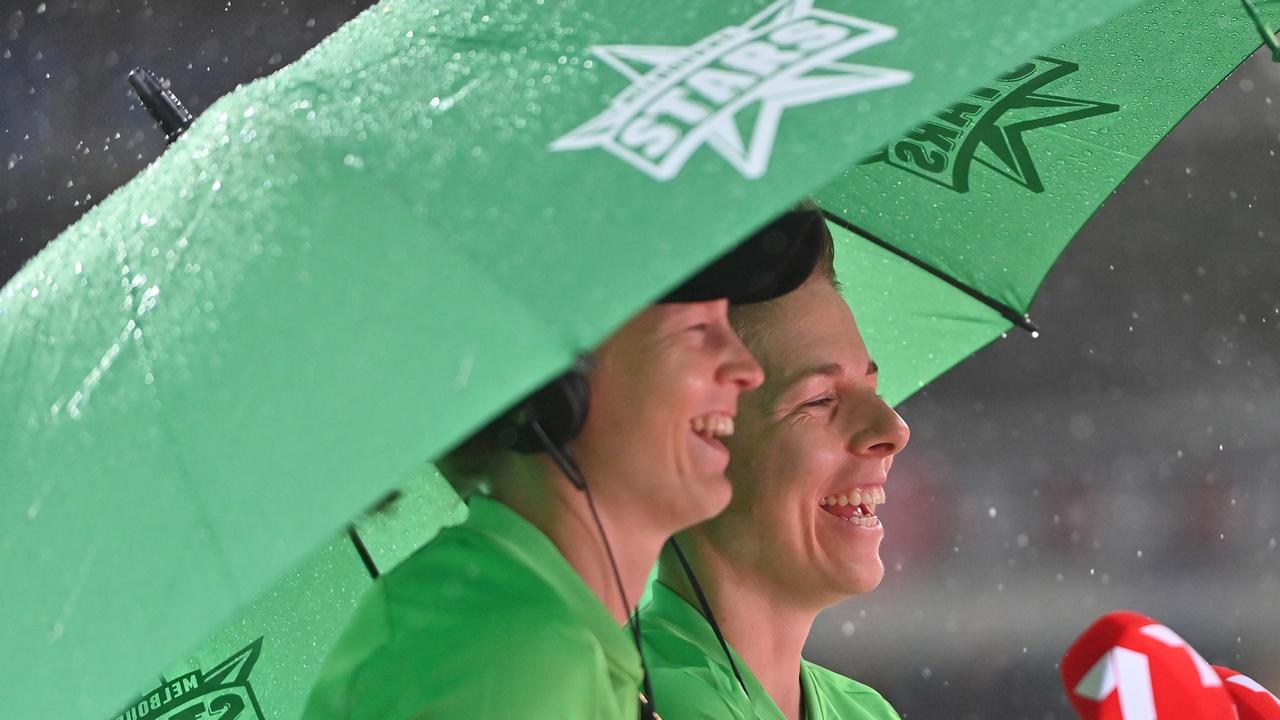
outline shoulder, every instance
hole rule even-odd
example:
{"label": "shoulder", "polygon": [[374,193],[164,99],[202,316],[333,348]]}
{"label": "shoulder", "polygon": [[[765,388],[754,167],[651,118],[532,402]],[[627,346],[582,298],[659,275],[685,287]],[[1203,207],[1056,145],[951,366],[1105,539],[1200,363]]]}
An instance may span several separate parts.
{"label": "shoulder", "polygon": [[[327,660],[304,718],[340,718],[347,720],[414,718],[427,710],[433,718],[565,717],[566,707],[582,702],[586,715],[610,691],[607,664],[600,642],[551,588],[533,578],[517,577],[522,567],[469,546],[465,537],[457,535],[424,549],[381,578],[364,596],[355,616]],[[333,709],[327,714],[309,712],[318,701]]]}
{"label": "shoulder", "polygon": [[682,626],[670,613],[658,612],[653,604],[641,611],[646,660],[649,668],[656,710],[665,720],[738,719],[755,717],[749,701],[744,695],[731,671],[711,657],[691,634],[691,628]]}
{"label": "shoulder", "polygon": [[651,667],[650,674],[654,697],[655,708],[664,720],[746,720],[754,716],[748,701],[734,680],[731,686],[723,673],[713,666],[691,666],[687,667]]}
{"label": "shoulder", "polygon": [[837,716],[844,720],[860,720],[864,718],[878,720],[899,720],[899,716],[887,700],[877,691],[869,686],[808,661],[802,661],[803,671],[812,685],[815,694],[841,711]]}

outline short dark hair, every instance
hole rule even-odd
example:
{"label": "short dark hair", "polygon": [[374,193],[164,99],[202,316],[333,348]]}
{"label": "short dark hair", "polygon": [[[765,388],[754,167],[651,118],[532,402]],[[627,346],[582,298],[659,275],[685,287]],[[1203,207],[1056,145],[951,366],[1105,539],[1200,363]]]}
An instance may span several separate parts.
{"label": "short dark hair", "polygon": [[809,232],[820,233],[820,240],[822,248],[818,260],[810,277],[821,277],[831,284],[837,290],[841,288],[834,266],[834,241],[822,210],[813,200],[806,198],[799,203],[793,208],[794,212],[812,213],[815,217],[815,221],[805,229]]}
{"label": "short dark hair", "polygon": [[[812,216],[812,222],[804,224],[804,232],[820,234],[821,251],[814,269],[805,283],[817,281],[826,283],[836,290],[840,290],[841,286],[834,267],[834,241],[821,209],[813,200],[806,198],[792,208],[790,212],[803,213]],[[752,304],[729,306],[729,321],[743,342],[749,349],[753,349],[764,331],[760,309],[767,308],[782,298]]]}

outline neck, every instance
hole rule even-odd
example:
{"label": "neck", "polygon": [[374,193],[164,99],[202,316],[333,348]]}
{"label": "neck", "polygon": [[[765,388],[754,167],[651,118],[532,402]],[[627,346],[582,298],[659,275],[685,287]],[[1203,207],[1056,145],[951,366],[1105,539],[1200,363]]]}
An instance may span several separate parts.
{"label": "neck", "polygon": [[627,609],[633,610],[644,590],[665,538],[647,528],[630,528],[621,520],[627,516],[616,508],[608,493],[602,492],[588,482],[603,529],[607,536],[629,608],[625,607],[601,532],[592,515],[586,493],[575,488],[551,461],[541,456],[523,458],[521,471],[509,478],[495,483],[493,497],[509,507],[544,533],[620,624],[628,621]]}
{"label": "neck", "polygon": [[[800,720],[802,699],[800,672],[803,646],[820,608],[808,607],[772,591],[749,572],[729,564],[707,548],[686,540],[682,544],[725,639],[745,663],[770,697],[789,720]],[[661,577],[665,583],[701,611],[690,584],[674,558],[663,560]],[[760,618],[770,618],[768,623],[760,623]]]}

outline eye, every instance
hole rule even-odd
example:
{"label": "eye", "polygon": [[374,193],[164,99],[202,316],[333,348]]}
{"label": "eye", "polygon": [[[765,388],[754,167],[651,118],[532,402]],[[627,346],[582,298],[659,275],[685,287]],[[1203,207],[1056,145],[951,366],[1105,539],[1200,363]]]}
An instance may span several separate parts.
{"label": "eye", "polygon": [[835,396],[827,394],[807,401],[800,406],[803,408],[820,408],[829,406],[835,402]]}

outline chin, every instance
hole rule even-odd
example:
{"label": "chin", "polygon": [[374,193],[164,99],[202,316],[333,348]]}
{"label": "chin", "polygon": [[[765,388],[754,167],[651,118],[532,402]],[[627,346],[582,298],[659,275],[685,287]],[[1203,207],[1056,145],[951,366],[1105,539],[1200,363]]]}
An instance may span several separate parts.
{"label": "chin", "polygon": [[869,593],[880,585],[884,577],[885,571],[882,561],[878,557],[873,561],[864,561],[846,569],[846,571],[836,584],[844,598]]}
{"label": "chin", "polygon": [[876,589],[882,582],[884,575],[883,571],[870,576],[861,578],[850,586],[847,592],[851,596],[866,594]]}
{"label": "chin", "polygon": [[680,503],[681,514],[686,520],[682,529],[710,519],[718,515],[727,508],[732,498],[732,486],[723,473],[717,475],[699,478],[690,484]]}

